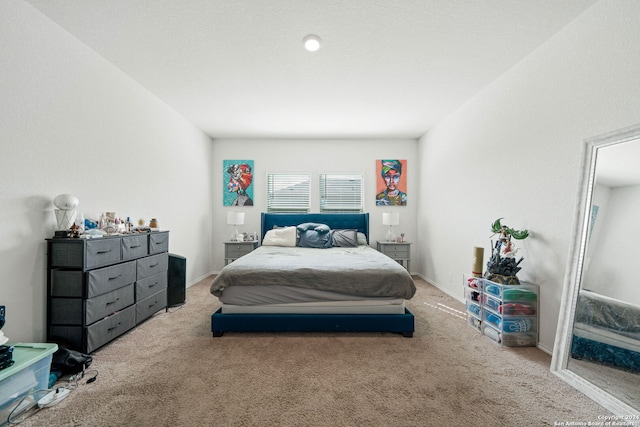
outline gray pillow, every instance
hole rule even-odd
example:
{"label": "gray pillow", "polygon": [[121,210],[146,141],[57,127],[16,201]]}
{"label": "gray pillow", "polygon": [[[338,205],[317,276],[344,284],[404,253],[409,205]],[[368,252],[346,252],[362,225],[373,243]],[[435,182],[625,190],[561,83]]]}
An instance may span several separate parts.
{"label": "gray pillow", "polygon": [[332,245],[335,247],[357,247],[358,245],[357,230],[347,229],[337,229],[332,231]]}

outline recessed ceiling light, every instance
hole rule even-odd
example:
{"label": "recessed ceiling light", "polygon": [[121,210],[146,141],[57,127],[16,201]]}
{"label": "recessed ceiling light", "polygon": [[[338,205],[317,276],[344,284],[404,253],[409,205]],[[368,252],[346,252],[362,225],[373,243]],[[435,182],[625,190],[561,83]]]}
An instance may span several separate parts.
{"label": "recessed ceiling light", "polygon": [[306,50],[312,52],[318,51],[321,45],[321,41],[320,37],[314,34],[309,34],[303,38],[303,43]]}

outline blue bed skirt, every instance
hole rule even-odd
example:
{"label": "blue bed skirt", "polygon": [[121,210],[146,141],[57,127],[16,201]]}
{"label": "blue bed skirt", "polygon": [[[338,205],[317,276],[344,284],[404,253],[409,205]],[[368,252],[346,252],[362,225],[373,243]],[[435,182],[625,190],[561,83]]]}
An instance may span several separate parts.
{"label": "blue bed skirt", "polygon": [[583,359],[615,367],[634,372],[640,373],[640,353],[574,335],[573,337],[571,353],[572,357],[576,359]]}
{"label": "blue bed skirt", "polygon": [[386,332],[399,333],[406,337],[412,337],[414,330],[414,315],[406,309],[404,314],[223,314],[220,307],[211,317],[211,325],[213,336],[218,337],[222,336],[224,332],[354,332]]}

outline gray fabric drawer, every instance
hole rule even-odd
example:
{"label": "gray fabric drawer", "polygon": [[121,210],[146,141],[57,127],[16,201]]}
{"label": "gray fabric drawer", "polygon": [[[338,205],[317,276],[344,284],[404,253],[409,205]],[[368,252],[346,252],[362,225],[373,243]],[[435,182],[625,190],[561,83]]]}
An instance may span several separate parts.
{"label": "gray fabric drawer", "polygon": [[83,297],[83,273],[79,270],[66,270],[56,269],[51,271],[51,297]]}
{"label": "gray fabric drawer", "polygon": [[139,323],[145,320],[160,310],[166,307],[167,303],[167,293],[166,289],[165,289],[141,301],[137,302],[136,307],[136,322]]}
{"label": "gray fabric drawer", "polygon": [[83,325],[83,318],[84,314],[83,309],[83,299],[79,298],[53,298],[50,305],[51,311],[51,317],[50,319],[52,324],[75,325]]}
{"label": "gray fabric drawer", "polygon": [[169,239],[169,232],[160,232],[154,233],[149,234],[149,254],[154,254],[168,251]]}
{"label": "gray fabric drawer", "polygon": [[49,340],[55,342],[61,342],[68,343],[68,345],[75,349],[84,349],[83,336],[83,326],[66,326],[52,325],[50,329],[50,336]]}
{"label": "gray fabric drawer", "polygon": [[100,321],[95,323],[87,328],[87,354],[98,348],[134,327],[136,322],[135,321],[136,311],[135,306],[131,306]]}
{"label": "gray fabric drawer", "polygon": [[134,292],[134,285],[132,282],[131,284],[108,293],[92,298],[86,300],[86,324],[91,324],[115,312],[135,303]]}
{"label": "gray fabric drawer", "polygon": [[128,260],[137,258],[145,256],[148,254],[148,239],[146,234],[139,234],[133,235],[123,236],[121,240],[122,250],[122,260]]}
{"label": "gray fabric drawer", "polygon": [[50,246],[50,251],[51,267],[61,267],[84,268],[83,259],[84,255],[85,241],[76,239],[77,240],[69,240],[51,241]]}
{"label": "gray fabric drawer", "polygon": [[86,243],[86,262],[85,267],[88,269],[116,263],[121,260],[121,255],[120,238],[107,238],[105,239],[98,239],[88,240]]}
{"label": "gray fabric drawer", "polygon": [[137,280],[140,280],[149,277],[158,273],[164,271],[168,270],[168,253],[163,253],[161,254],[155,255],[143,258],[137,260]]}
{"label": "gray fabric drawer", "polygon": [[136,301],[139,301],[159,291],[167,288],[168,275],[169,274],[165,271],[146,278],[140,280],[136,282]]}
{"label": "gray fabric drawer", "polygon": [[136,260],[99,269],[93,270],[87,273],[87,298],[91,298],[114,290],[135,282],[136,278]]}

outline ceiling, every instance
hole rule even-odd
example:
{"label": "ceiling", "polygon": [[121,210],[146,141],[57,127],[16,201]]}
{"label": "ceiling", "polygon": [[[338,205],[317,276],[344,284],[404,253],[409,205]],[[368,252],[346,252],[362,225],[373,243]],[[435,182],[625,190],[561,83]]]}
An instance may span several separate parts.
{"label": "ceiling", "polygon": [[[212,137],[309,138],[418,137],[540,46],[597,0],[188,0],[25,0]],[[312,53],[303,50],[302,38],[311,32],[319,35],[323,43],[319,51]]]}

